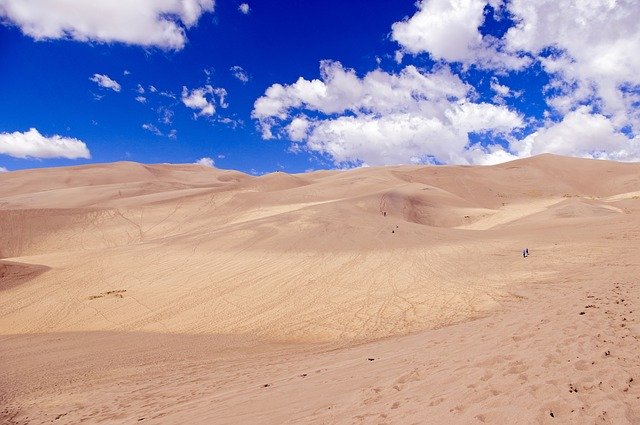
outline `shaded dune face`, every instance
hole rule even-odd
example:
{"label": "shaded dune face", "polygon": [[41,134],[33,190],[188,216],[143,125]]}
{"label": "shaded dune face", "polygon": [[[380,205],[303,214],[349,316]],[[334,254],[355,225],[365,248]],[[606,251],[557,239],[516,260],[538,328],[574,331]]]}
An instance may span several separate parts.
{"label": "shaded dune face", "polygon": [[382,209],[389,214],[396,214],[401,216],[407,222],[429,226],[438,227],[453,227],[463,223],[463,216],[459,214],[451,214],[452,205],[447,205],[447,201],[451,204],[451,198],[447,199],[443,196],[434,196],[428,193],[421,193],[418,191],[425,191],[430,189],[428,188],[401,191],[397,190],[389,191],[382,195],[381,200]]}
{"label": "shaded dune face", "polygon": [[[490,167],[439,167],[400,166],[290,175],[278,172],[259,177],[192,165],[148,165],[121,163],[13,172],[0,175],[0,256],[4,261],[0,327],[3,334],[55,331],[138,331],[221,334],[246,334],[276,341],[363,341],[438,327],[478,316],[496,307],[514,284],[554,278],[570,260],[566,247],[577,249],[599,235],[587,235],[583,229],[635,220],[640,190],[639,165],[543,156]],[[528,264],[518,260],[524,245],[536,249]]]}
{"label": "shaded dune face", "polygon": [[16,263],[4,262],[0,264],[0,292],[10,289],[28,281],[47,271],[49,267],[34,265],[27,265]]}

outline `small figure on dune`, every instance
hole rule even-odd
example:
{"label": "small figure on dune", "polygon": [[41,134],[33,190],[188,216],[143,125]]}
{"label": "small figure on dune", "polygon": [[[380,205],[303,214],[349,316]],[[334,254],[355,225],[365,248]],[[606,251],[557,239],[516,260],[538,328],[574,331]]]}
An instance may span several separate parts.
{"label": "small figure on dune", "polygon": [[526,249],[523,249],[522,254],[524,259],[525,257],[526,259],[527,254],[526,256]]}
{"label": "small figure on dune", "polygon": [[528,248],[525,248],[525,252],[527,257],[529,256],[529,253]]}
{"label": "small figure on dune", "polygon": [[385,217],[386,217],[387,214],[385,210],[383,213],[384,218]]}

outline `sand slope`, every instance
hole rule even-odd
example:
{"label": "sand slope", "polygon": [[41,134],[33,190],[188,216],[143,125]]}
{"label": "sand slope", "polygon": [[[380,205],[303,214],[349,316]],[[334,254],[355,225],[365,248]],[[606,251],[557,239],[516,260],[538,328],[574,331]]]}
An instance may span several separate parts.
{"label": "sand slope", "polygon": [[[148,165],[121,163],[6,173],[0,176],[0,353],[6,419],[38,423],[55,418],[54,409],[61,410],[58,421],[151,419],[149,411],[161,412],[154,420],[180,423],[186,418],[205,423],[271,422],[420,423],[436,418],[460,422],[545,422],[563,414],[564,421],[624,423],[640,421],[634,381],[622,383],[640,370],[634,309],[639,293],[635,286],[640,267],[636,257],[640,229],[640,165],[543,155],[492,167],[388,167],[291,175],[276,173],[260,177],[190,165]],[[533,255],[525,260],[519,253],[526,245]],[[128,400],[129,405],[104,405],[115,400]],[[122,393],[112,393],[116,380]],[[58,373],[70,377],[62,385]],[[604,356],[610,346],[618,353]],[[186,372],[194,381],[180,380]]]}

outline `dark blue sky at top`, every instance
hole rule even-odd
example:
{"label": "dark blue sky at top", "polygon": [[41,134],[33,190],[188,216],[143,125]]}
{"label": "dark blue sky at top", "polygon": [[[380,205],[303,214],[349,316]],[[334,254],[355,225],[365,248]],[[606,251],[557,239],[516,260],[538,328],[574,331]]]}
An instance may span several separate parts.
{"label": "dark blue sky at top", "polygon": [[[398,45],[389,38],[392,24],[416,12],[414,0],[404,1],[264,1],[250,3],[251,11],[247,16],[238,11],[239,2],[219,0],[215,12],[203,15],[196,26],[187,31],[188,44],[178,52],[122,44],[86,43],[66,40],[36,41],[22,34],[18,28],[0,25],[0,133],[22,132],[34,127],[47,137],[56,134],[83,140],[93,154],[91,160],[52,160],[18,159],[0,154],[0,165],[10,170],[39,167],[128,160],[146,163],[191,163],[201,157],[212,157],[218,167],[258,173],[280,170],[293,172],[332,167],[331,162],[314,154],[289,152],[289,142],[281,140],[264,141],[251,116],[254,102],[274,83],[291,84],[301,76],[307,79],[319,78],[319,62],[324,59],[340,61],[345,67],[354,68],[360,77],[378,66],[388,72],[396,72],[411,63],[428,71],[434,64],[427,55],[408,56],[398,65],[393,58]],[[547,81],[547,76],[535,67],[500,77],[500,82],[524,93],[520,98],[509,100],[509,105],[528,117],[540,118],[545,106],[541,88]],[[208,84],[228,90],[228,109],[218,108],[215,117],[194,119],[192,110],[181,104],[180,95],[183,86],[193,89]],[[489,89],[492,73],[473,69],[459,71],[459,75],[476,89],[481,100],[490,101],[494,93]],[[122,84],[119,93],[100,87],[89,79],[94,73],[105,74]],[[482,32],[500,34],[507,27],[505,22],[487,19]],[[251,76],[246,85],[233,77],[230,67],[238,65]],[[147,104],[135,100],[138,83],[146,89]],[[159,121],[163,108],[174,113],[170,126]],[[175,95],[176,99],[147,92],[150,85]],[[165,136],[159,136],[142,128],[143,123],[153,123]],[[178,132],[175,140],[166,136],[173,128]],[[229,118],[239,124],[221,123],[219,118]]]}

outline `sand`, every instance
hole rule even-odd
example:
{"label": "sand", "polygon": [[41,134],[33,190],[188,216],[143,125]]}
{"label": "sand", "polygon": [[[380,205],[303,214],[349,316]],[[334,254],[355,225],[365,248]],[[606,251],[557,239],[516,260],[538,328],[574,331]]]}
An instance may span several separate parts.
{"label": "sand", "polygon": [[[491,167],[403,166],[299,174],[275,173],[261,177],[191,165],[149,165],[121,163],[12,172],[0,175],[0,422],[13,423],[415,423],[640,423],[640,339],[639,305],[640,165],[543,155]],[[531,255],[524,259],[520,251],[527,246]]]}

